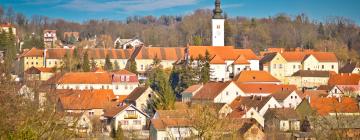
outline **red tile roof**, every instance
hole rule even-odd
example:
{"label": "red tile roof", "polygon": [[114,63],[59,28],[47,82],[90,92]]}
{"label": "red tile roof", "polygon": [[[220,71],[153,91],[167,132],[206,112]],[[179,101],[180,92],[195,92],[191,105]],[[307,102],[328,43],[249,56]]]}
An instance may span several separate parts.
{"label": "red tile roof", "polygon": [[153,119],[152,118],[151,123],[155,129],[160,130],[164,130],[168,127],[187,127],[192,126],[192,124],[190,120],[189,119],[181,118],[163,118],[159,119]]}
{"label": "red tile roof", "polygon": [[40,74],[40,72],[49,73],[54,73],[53,68],[38,67],[30,67],[32,68],[28,68],[25,72],[25,73],[30,74]]}
{"label": "red tile roof", "polygon": [[360,84],[359,80],[360,82],[360,74],[334,74],[332,75],[331,75],[328,81],[328,85],[358,85]]}
{"label": "red tile roof", "polygon": [[247,60],[249,59],[245,59],[247,58],[243,55],[241,55],[232,63],[236,65],[237,64],[249,64],[251,63]]}
{"label": "red tile roof", "polygon": [[110,77],[109,73],[105,73],[87,72],[71,72],[64,74],[57,82],[57,83],[62,84],[111,84],[112,82],[111,75]]}
{"label": "red tile roof", "polygon": [[240,89],[246,94],[250,94],[250,93],[254,94],[259,93],[259,94],[264,93],[270,93],[268,94],[279,92],[293,91],[297,89],[296,85],[285,85],[267,84],[237,84]]}
{"label": "red tile roof", "polygon": [[267,102],[273,97],[269,96],[249,96],[245,97],[239,96],[232,102],[231,102],[230,106],[233,110],[237,109],[241,109],[243,107],[248,109],[253,108],[258,108],[259,110],[264,107]]}
{"label": "red tile roof", "polygon": [[311,100],[310,104],[312,108],[316,110],[319,115],[327,115],[330,113],[359,113],[360,111],[357,102],[353,99],[349,97],[345,97],[337,98],[334,97],[330,98],[311,98]]}
{"label": "red tile roof", "polygon": [[22,57],[43,57],[43,50],[35,48],[31,48],[30,50],[24,52],[19,56]]}
{"label": "red tile roof", "polygon": [[160,60],[172,60],[174,61],[179,60],[184,58],[185,47],[148,47],[140,46],[142,47],[137,47],[131,57],[133,59],[153,59],[157,57]]}
{"label": "red tile roof", "polygon": [[311,55],[313,55],[318,61],[323,62],[337,62],[337,59],[335,53],[331,52],[318,52],[309,51],[305,52],[284,52],[280,54],[285,58],[286,61],[293,62],[301,62],[305,60],[305,59]]}
{"label": "red tile roof", "polygon": [[193,85],[184,90],[182,93],[192,93],[198,90],[204,86],[201,84],[196,84],[194,85]]}
{"label": "red tile roof", "polygon": [[228,81],[226,82],[209,82],[203,85],[203,87],[198,91],[196,95],[191,98],[194,100],[212,100],[220,94],[232,81]]}
{"label": "red tile roof", "polygon": [[211,60],[209,63],[212,64],[225,64],[225,61],[219,56],[215,55]]}
{"label": "red tile roof", "polygon": [[189,56],[193,57],[195,59],[200,55],[205,56],[206,49],[210,54],[212,56],[217,55],[221,57],[224,60],[235,60],[241,55],[243,55],[247,58],[245,59],[254,60],[259,60],[259,59],[254,52],[250,49],[235,49],[234,47],[230,46],[189,46]]}
{"label": "red tile roof", "polygon": [[265,71],[242,71],[236,76],[235,76],[233,80],[237,83],[243,83],[260,82],[280,82],[280,80],[279,80],[274,77],[269,73]]}
{"label": "red tile roof", "polygon": [[119,113],[120,112],[127,108],[129,105],[127,104],[128,105],[116,106],[115,106],[105,110],[103,116],[108,117],[113,117]]}
{"label": "red tile roof", "polygon": [[114,102],[114,98],[115,100],[116,98],[112,90],[57,90],[57,95],[61,104],[62,108],[66,110],[79,110],[100,109],[104,109],[108,107],[112,106],[118,102]]}

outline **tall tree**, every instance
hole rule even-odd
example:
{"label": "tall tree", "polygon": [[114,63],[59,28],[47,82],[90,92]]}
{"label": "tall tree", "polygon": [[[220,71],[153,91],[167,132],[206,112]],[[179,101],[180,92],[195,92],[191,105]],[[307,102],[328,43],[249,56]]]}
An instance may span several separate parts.
{"label": "tall tree", "polygon": [[113,65],[111,61],[110,60],[110,56],[108,55],[106,55],[104,69],[108,71],[109,71],[113,70]]}
{"label": "tall tree", "polygon": [[155,109],[166,110],[174,109],[174,106],[176,98],[171,87],[169,83],[167,74],[166,74],[162,68],[158,67],[154,68],[153,68],[149,76],[149,80],[148,82],[157,95],[154,100],[154,104],[153,105]]}
{"label": "tall tree", "polygon": [[83,58],[82,68],[84,72],[89,72],[90,70],[90,62],[88,57],[88,53],[89,52],[85,51]]}
{"label": "tall tree", "polygon": [[118,61],[115,61],[114,64],[114,70],[119,70],[120,68]]}
{"label": "tall tree", "polygon": [[210,79],[210,58],[211,60],[210,56],[211,57],[209,52],[207,51],[209,50],[206,50],[204,59],[203,59],[201,63],[202,63],[202,66],[200,72],[200,82],[205,83],[207,83]]}
{"label": "tall tree", "polygon": [[94,70],[95,70],[97,66],[96,63],[96,62],[92,56],[91,61],[91,69]]}
{"label": "tall tree", "polygon": [[127,63],[126,70],[127,70],[133,73],[137,74],[137,65],[135,60],[133,59],[129,59]]}

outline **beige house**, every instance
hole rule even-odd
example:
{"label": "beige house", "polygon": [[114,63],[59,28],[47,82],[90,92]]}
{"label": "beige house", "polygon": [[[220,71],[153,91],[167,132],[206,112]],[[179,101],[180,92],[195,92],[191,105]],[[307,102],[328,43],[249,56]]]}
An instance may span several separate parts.
{"label": "beige house", "polygon": [[29,50],[25,50],[19,57],[20,61],[20,66],[21,72],[25,72],[28,68],[35,67],[44,67],[44,62],[43,51],[39,49],[35,48],[33,48]]}
{"label": "beige house", "polygon": [[286,77],[289,84],[295,85],[300,89],[304,88],[309,89],[314,89],[320,86],[321,85],[326,85],[328,82],[330,76],[336,72],[325,71],[307,70],[300,70],[296,72],[291,76]]}
{"label": "beige house", "polygon": [[265,54],[263,58],[260,61],[260,68],[261,70],[269,72],[272,75],[278,79],[283,82],[285,81],[286,69],[287,62],[283,56],[279,53],[273,52],[275,53],[269,53]]}
{"label": "beige house", "polygon": [[54,70],[52,68],[36,67],[32,67],[28,69],[25,72],[25,79],[28,80],[35,80],[46,81],[50,78],[55,74]]}
{"label": "beige house", "polygon": [[129,94],[125,100],[125,102],[132,104],[137,108],[141,110],[141,111],[148,112],[148,105],[152,103],[152,99],[156,96],[154,91],[149,87],[137,87]]}
{"label": "beige house", "polygon": [[104,110],[117,104],[117,99],[112,90],[56,90],[56,95],[58,96],[57,105],[57,110],[61,112],[72,113],[83,113],[90,117],[99,117],[104,114]]}
{"label": "beige house", "polygon": [[132,104],[128,105],[122,104],[120,104],[107,110],[105,112],[103,116],[106,118],[107,126],[108,127],[114,127],[113,130],[118,130],[119,125],[124,130],[141,130],[146,128],[147,120],[149,117],[148,115],[137,108],[133,105]]}

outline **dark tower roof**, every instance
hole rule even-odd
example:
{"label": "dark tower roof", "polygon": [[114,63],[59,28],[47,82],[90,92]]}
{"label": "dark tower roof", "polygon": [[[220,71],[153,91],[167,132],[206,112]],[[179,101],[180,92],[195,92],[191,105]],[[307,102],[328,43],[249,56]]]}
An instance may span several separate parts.
{"label": "dark tower roof", "polygon": [[220,0],[216,0],[215,3],[215,9],[213,10],[214,16],[213,14],[213,19],[223,19],[222,12],[223,12],[220,6],[221,4]]}

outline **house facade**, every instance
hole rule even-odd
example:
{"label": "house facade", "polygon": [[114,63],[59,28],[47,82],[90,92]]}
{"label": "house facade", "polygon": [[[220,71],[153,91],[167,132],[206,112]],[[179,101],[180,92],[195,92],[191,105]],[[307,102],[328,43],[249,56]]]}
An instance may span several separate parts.
{"label": "house facade", "polygon": [[295,85],[300,89],[304,88],[309,89],[315,89],[321,85],[326,85],[328,82],[330,76],[336,72],[327,71],[311,70],[299,70],[292,75],[287,77],[286,78],[289,84],[291,84]]}
{"label": "house facade", "polygon": [[114,130],[118,130],[120,126],[124,130],[140,130],[145,129],[147,123],[147,119],[149,119],[149,116],[133,105],[132,104],[128,105],[122,104],[118,105],[107,110],[106,109],[104,115],[105,119],[106,117],[107,127],[113,127]]}

